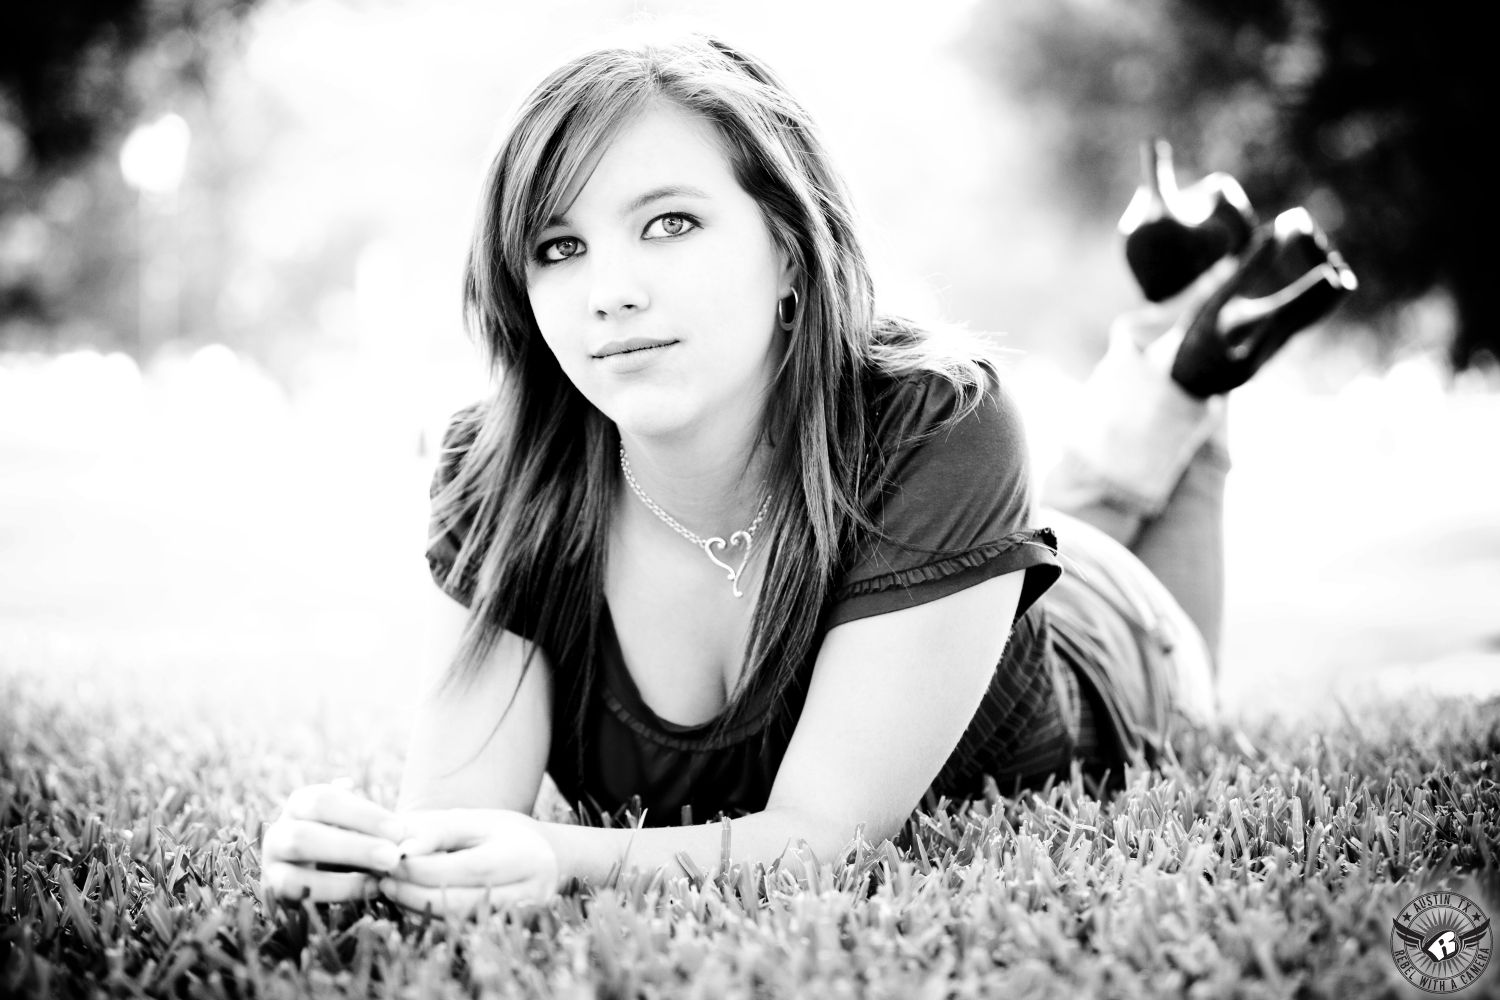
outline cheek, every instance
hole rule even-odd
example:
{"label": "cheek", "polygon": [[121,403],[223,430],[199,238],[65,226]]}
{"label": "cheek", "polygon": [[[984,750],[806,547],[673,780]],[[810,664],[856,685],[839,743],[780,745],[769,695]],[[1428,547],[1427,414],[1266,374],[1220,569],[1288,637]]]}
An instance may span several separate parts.
{"label": "cheek", "polygon": [[774,313],[778,283],[778,261],[768,249],[752,241],[727,241],[702,253],[693,255],[679,273],[678,280],[703,307],[714,311],[739,334],[758,338],[768,334],[774,329]]}
{"label": "cheek", "polygon": [[545,342],[557,353],[565,353],[558,350],[570,336],[570,326],[567,320],[568,312],[566,295],[557,282],[548,282],[540,285],[534,285],[528,288],[528,296],[533,316]]}

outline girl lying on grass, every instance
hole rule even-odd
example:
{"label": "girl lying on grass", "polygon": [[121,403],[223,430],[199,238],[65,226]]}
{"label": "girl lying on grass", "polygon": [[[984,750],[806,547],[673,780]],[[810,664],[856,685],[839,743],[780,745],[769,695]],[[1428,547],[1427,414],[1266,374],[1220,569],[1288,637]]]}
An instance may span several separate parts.
{"label": "girl lying on grass", "polygon": [[[796,845],[833,857],[861,830],[871,840],[894,836],[927,791],[958,798],[981,792],[987,776],[1008,793],[1080,767],[1096,779],[1162,752],[1174,729],[1212,714],[1212,650],[1218,638],[1224,387],[1244,381],[1290,331],[1281,313],[1250,325],[1253,351],[1231,350],[1219,322],[1276,250],[1270,236],[1210,272],[1175,305],[1118,325],[1070,453],[1046,486],[1051,509],[1036,511],[1017,407],[983,346],[880,315],[846,194],[807,115],[760,61],[715,39],[693,39],[592,52],[557,69],[525,102],[489,172],[465,280],[467,318],[491,359],[495,394],[453,418],[435,477],[430,561],[447,672],[420,705],[395,810],[333,785],[297,789],[263,837],[263,877],[274,894],[329,902],[381,894],[406,907],[460,915],[482,905],[543,899],[576,879],[598,882],[614,870],[717,866],[727,815],[734,861],[768,864]],[[644,809],[641,829],[557,824],[531,818],[545,771],[569,800],[589,810]]]}

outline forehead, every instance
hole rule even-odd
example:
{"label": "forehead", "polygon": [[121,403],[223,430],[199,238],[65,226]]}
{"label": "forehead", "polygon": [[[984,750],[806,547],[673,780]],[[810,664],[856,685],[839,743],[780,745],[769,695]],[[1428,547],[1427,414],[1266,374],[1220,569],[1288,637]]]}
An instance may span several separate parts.
{"label": "forehead", "polygon": [[568,215],[596,210],[617,211],[619,201],[630,201],[646,191],[669,186],[696,187],[711,195],[723,195],[741,191],[717,129],[702,116],[668,103],[655,102],[621,124],[611,139],[603,144],[562,199]]}

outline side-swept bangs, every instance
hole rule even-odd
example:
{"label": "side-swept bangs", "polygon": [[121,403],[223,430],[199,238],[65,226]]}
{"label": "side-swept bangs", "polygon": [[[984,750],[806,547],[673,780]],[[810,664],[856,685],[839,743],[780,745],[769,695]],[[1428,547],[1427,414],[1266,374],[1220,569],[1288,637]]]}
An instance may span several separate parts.
{"label": "side-swept bangs", "polygon": [[691,37],[597,50],[571,60],[550,74],[519,108],[487,177],[465,272],[464,301],[470,332],[488,353],[497,391],[473,416],[475,426],[434,499],[434,537],[468,526],[447,580],[474,582],[469,630],[449,672],[450,681],[475,674],[505,629],[525,635],[546,652],[555,678],[559,711],[550,766],[564,791],[577,787],[584,757],[587,696],[593,687],[611,516],[619,487],[619,432],[567,379],[540,335],[527,294],[527,273],[540,231],[567,210],[619,129],[660,101],[710,122],[739,185],[760,206],[769,234],[794,267],[797,305],[760,429],[770,447],[767,469],[766,573],[751,621],[741,685],[717,724],[726,730],[750,722],[751,705],[781,706],[796,700],[819,643],[819,623],[843,559],[875,528],[866,514],[883,481],[881,446],[866,398],[878,381],[931,373],[955,386],[954,422],[978,405],[993,369],[977,352],[947,353],[919,327],[875,314],[874,290],[847,192],[810,117],[763,62],[712,37]]}
{"label": "side-swept bangs", "polygon": [[[515,365],[527,351],[517,340],[535,334],[525,289],[531,251],[542,228],[565,211],[585,182],[603,150],[625,124],[657,102],[668,102],[711,123],[741,187],[758,202],[775,242],[804,276],[803,296],[832,262],[823,260],[829,248],[852,250],[853,231],[831,232],[819,188],[841,188],[837,176],[823,173],[825,156],[811,133],[811,122],[766,66],[720,42],[696,37],[679,42],[592,51],[553,70],[517,111],[506,142],[492,164],[467,269],[466,308],[471,328],[500,365]],[[867,332],[871,316],[862,313],[832,326],[840,332]],[[841,189],[834,205],[846,202]]]}

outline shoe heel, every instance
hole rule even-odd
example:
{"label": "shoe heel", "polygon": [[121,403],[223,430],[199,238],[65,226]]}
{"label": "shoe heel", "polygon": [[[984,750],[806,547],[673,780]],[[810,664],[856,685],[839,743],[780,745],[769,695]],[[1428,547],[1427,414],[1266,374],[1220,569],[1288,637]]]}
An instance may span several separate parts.
{"label": "shoe heel", "polygon": [[1226,255],[1239,252],[1248,243],[1255,226],[1254,212],[1240,184],[1229,174],[1213,173],[1185,189],[1178,188],[1170,144],[1159,138],[1142,144],[1142,181],[1117,225],[1124,238],[1125,259],[1146,299],[1160,303],[1180,292]]}
{"label": "shoe heel", "polygon": [[1204,398],[1229,391],[1244,383],[1295,334],[1328,315],[1358,285],[1357,278],[1307,212],[1299,207],[1282,213],[1255,237],[1238,271],[1204,305],[1186,332],[1173,363],[1171,376],[1190,393]]}
{"label": "shoe heel", "polygon": [[1298,206],[1280,213],[1267,228],[1279,248],[1268,266],[1248,276],[1239,293],[1253,298],[1274,294],[1292,284],[1308,272],[1326,266],[1335,270],[1338,276],[1335,285],[1352,292],[1357,286],[1357,280],[1337,250],[1332,247],[1325,234],[1305,208]]}

